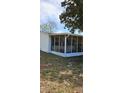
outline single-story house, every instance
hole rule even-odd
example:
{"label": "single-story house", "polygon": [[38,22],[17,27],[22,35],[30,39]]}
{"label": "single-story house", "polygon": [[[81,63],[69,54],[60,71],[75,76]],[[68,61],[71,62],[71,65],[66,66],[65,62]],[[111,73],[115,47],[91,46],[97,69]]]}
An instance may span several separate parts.
{"label": "single-story house", "polygon": [[52,53],[63,57],[67,57],[78,56],[83,55],[83,35],[79,34],[64,33],[60,33],[40,32],[40,50],[41,50],[48,53]]}

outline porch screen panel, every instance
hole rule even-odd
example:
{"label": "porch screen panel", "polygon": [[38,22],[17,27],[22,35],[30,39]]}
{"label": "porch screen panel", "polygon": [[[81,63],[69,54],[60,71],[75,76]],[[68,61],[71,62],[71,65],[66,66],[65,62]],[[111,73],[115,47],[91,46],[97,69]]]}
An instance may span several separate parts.
{"label": "porch screen panel", "polygon": [[51,50],[54,51],[54,36],[51,36]]}
{"label": "porch screen panel", "polygon": [[55,38],[55,46],[54,51],[59,52],[59,36],[54,36]]}
{"label": "porch screen panel", "polygon": [[83,38],[82,37],[78,37],[78,52],[83,52]]}
{"label": "porch screen panel", "polygon": [[77,48],[77,37],[75,36],[73,36],[72,45],[72,53],[76,52]]}
{"label": "porch screen panel", "polygon": [[83,38],[81,36],[81,52],[83,52]]}
{"label": "porch screen panel", "polygon": [[73,37],[69,36],[67,39],[67,43],[66,50],[67,53],[71,53],[72,50],[71,45],[71,38]]}
{"label": "porch screen panel", "polygon": [[61,35],[60,38],[60,52],[63,53],[64,53],[64,49],[65,39],[64,35]]}

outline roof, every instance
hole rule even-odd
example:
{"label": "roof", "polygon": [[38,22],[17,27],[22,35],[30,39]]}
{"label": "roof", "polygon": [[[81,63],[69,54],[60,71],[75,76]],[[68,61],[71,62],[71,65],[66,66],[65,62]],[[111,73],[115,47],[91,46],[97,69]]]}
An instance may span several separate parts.
{"label": "roof", "polygon": [[79,36],[83,36],[83,34],[74,34],[67,32],[63,32],[59,33],[55,32],[41,32],[44,33],[51,35],[66,35]]}

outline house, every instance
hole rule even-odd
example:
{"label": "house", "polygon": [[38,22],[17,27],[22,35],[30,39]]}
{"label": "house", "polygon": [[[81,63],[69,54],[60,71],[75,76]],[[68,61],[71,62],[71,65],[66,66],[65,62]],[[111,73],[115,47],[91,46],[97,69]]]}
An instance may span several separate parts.
{"label": "house", "polygon": [[67,57],[78,56],[83,55],[83,35],[76,34],[66,33],[60,33],[44,32],[40,32],[40,50],[41,50],[48,53],[52,53],[63,57]]}

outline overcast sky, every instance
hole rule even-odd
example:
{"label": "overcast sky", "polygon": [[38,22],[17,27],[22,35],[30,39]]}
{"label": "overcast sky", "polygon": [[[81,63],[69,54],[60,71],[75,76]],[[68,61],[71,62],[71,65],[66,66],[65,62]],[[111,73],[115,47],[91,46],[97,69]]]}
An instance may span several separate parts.
{"label": "overcast sky", "polygon": [[49,22],[47,21],[52,21],[56,23],[57,27],[56,31],[60,32],[64,31],[68,31],[64,29],[64,25],[60,23],[59,16],[63,11],[63,8],[61,6],[61,2],[65,0],[40,0],[40,24],[45,24]]}

